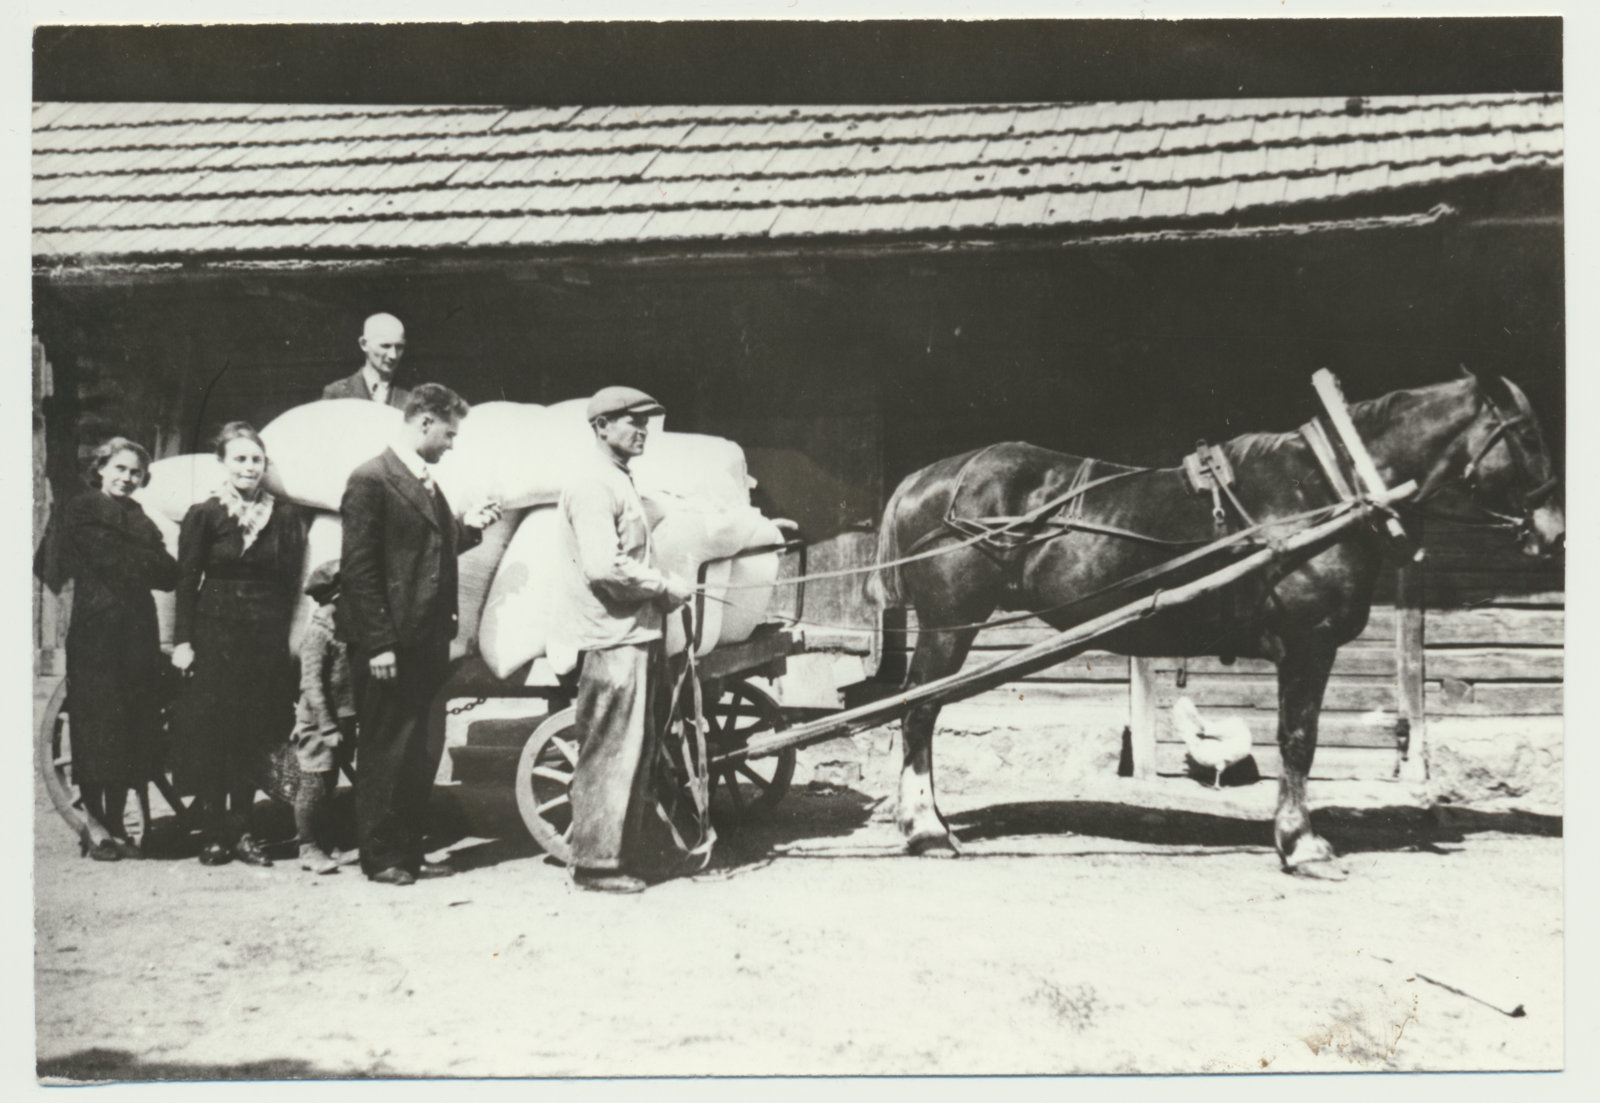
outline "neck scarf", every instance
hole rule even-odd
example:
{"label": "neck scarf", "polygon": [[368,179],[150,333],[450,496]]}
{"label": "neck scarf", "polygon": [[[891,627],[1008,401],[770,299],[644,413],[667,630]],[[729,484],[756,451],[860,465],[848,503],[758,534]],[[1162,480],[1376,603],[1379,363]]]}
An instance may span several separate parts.
{"label": "neck scarf", "polygon": [[230,481],[225,480],[212,496],[219,500],[227,512],[239,525],[243,532],[243,550],[249,550],[261,531],[271,518],[275,499],[265,488],[258,489],[255,500],[246,500]]}

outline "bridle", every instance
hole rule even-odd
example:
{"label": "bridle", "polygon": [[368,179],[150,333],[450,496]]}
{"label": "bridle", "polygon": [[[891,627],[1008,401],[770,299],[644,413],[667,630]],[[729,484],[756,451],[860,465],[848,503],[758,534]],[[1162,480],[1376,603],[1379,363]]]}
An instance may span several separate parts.
{"label": "bridle", "polygon": [[1519,516],[1493,509],[1481,503],[1479,478],[1483,461],[1497,444],[1504,444],[1522,484],[1533,483],[1537,472],[1532,454],[1521,434],[1513,431],[1525,427],[1538,431],[1530,410],[1520,403],[1514,414],[1507,414],[1480,381],[1475,390],[1494,425],[1472,451],[1464,465],[1456,471],[1447,460],[1430,474],[1412,502],[1414,507],[1423,507],[1439,490],[1456,483],[1464,485],[1476,516],[1465,517],[1418,509],[1423,515],[1472,527],[1524,532],[1532,528],[1534,512],[1548,500],[1557,488],[1558,482],[1553,473],[1521,495],[1523,513]]}

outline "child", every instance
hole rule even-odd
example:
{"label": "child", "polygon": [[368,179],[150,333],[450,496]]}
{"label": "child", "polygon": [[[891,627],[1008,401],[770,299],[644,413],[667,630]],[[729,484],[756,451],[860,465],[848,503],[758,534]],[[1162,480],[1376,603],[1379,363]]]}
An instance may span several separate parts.
{"label": "child", "polygon": [[322,844],[327,841],[327,806],[336,787],[339,767],[352,762],[356,732],[353,686],[345,646],[335,638],[333,603],[339,589],[338,559],[318,565],[307,580],[304,591],[318,603],[299,649],[301,689],[293,737],[301,775],[294,808],[302,869],[320,874],[336,873],[340,861]]}

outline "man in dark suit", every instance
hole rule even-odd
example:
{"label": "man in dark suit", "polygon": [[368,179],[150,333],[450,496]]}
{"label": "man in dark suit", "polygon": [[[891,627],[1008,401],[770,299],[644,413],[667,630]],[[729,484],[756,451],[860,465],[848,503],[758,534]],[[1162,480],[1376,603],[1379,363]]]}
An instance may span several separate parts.
{"label": "man in dark suit", "polygon": [[339,635],[349,644],[360,726],[356,811],[361,864],[369,879],[387,884],[410,885],[423,869],[423,826],[442,747],[429,745],[428,718],[434,697],[448,675],[448,649],[457,627],[457,554],[479,543],[483,529],[500,517],[500,506],[492,501],[476,507],[458,521],[429,469],[451,448],[467,404],[447,387],[429,382],[416,387],[405,407],[401,432],[393,445],[351,473],[342,500],[341,592],[335,616]]}
{"label": "man in dark suit", "polygon": [[355,373],[327,385],[322,392],[322,399],[337,399],[350,398],[372,400],[403,409],[411,393],[409,389],[399,386],[396,380],[397,371],[405,351],[405,329],[399,319],[388,313],[378,313],[367,318],[358,342],[365,358],[363,366]]}

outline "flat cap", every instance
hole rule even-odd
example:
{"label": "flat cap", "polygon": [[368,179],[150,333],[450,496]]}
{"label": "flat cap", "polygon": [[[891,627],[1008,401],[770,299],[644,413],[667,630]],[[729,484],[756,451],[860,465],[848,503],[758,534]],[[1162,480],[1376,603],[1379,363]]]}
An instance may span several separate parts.
{"label": "flat cap", "polygon": [[340,560],[332,559],[317,566],[308,577],[304,586],[304,592],[320,604],[327,604],[339,587]]}
{"label": "flat cap", "polygon": [[585,414],[589,421],[622,413],[637,414],[659,414],[665,412],[662,405],[646,393],[635,388],[624,386],[608,386],[597,392],[589,401]]}

